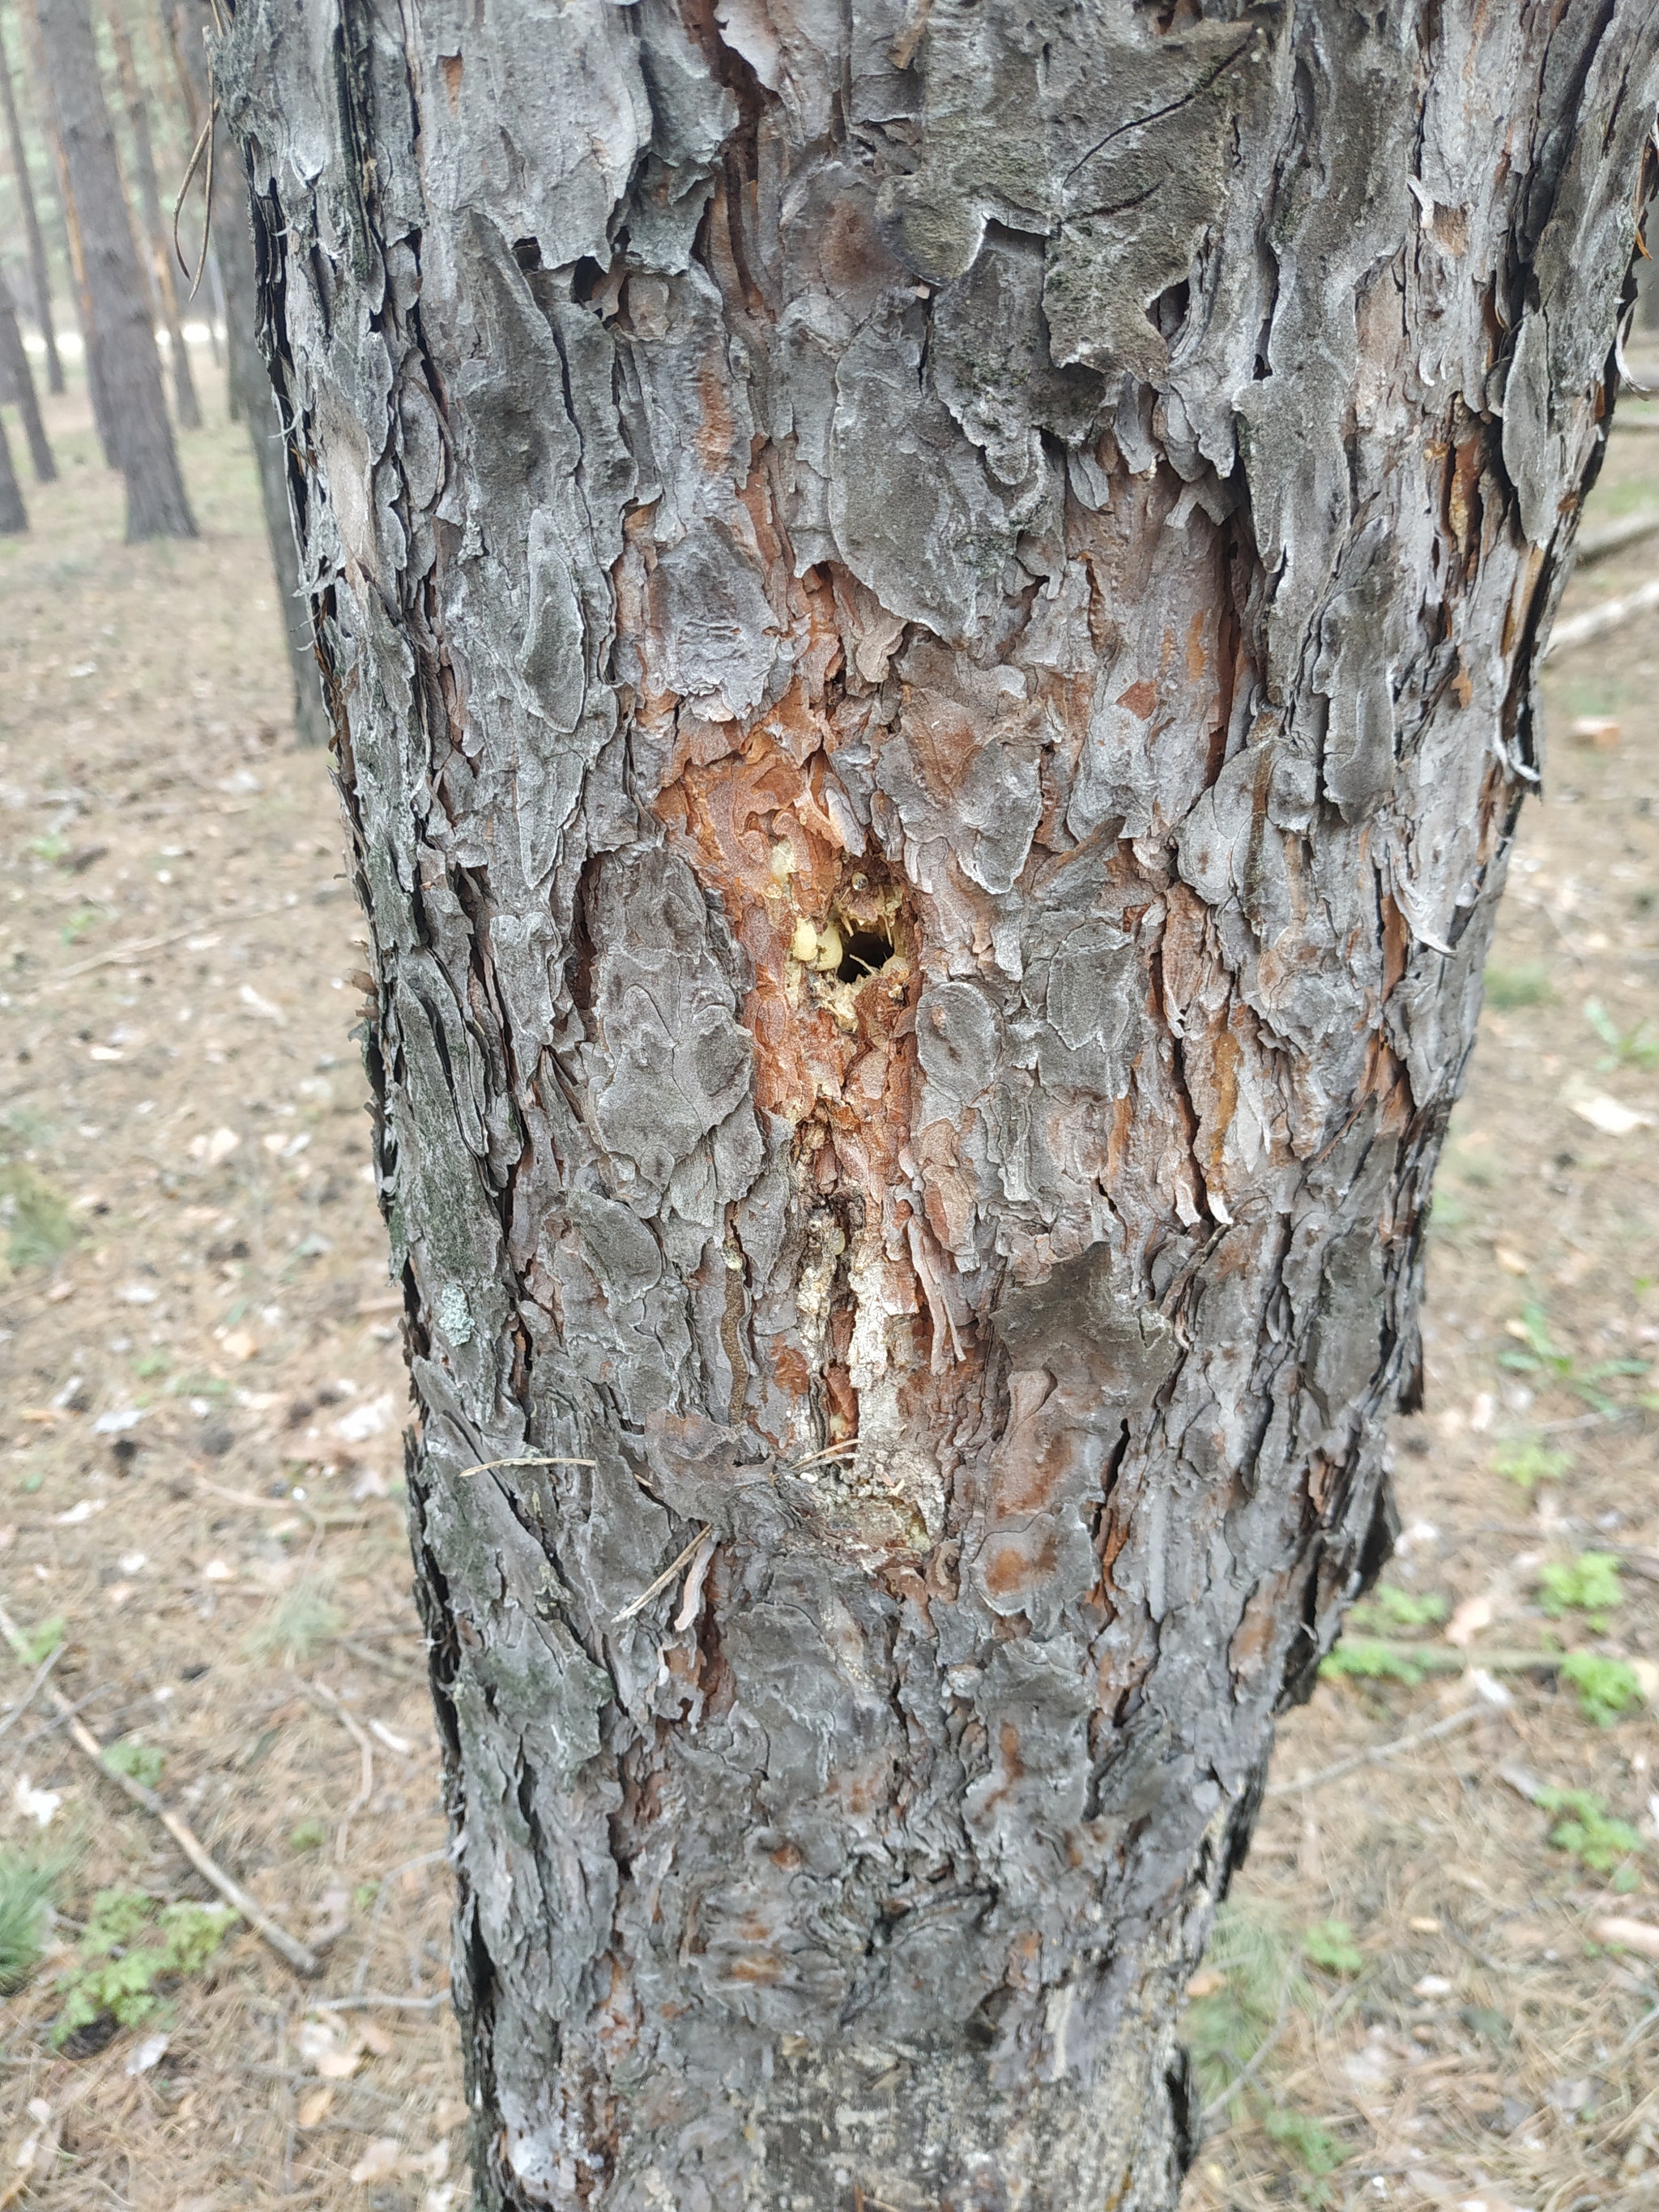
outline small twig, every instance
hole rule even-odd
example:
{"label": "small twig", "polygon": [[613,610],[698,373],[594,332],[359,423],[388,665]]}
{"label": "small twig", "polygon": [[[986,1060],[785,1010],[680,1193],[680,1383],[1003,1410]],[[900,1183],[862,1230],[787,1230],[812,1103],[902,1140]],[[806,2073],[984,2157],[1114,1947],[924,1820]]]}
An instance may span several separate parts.
{"label": "small twig", "polygon": [[[177,196],[173,218],[173,240],[180,270],[191,280],[188,298],[193,301],[206,265],[211,233],[214,170],[214,144],[219,106],[216,95],[211,99],[208,118],[196,142]],[[193,276],[185,259],[178,233],[184,201],[205,150],[206,160],[204,229],[200,258]]]}
{"label": "small twig", "polygon": [[529,1455],[494,1460],[477,1463],[462,1469],[457,1479],[465,1479],[477,1473],[506,1468],[557,1466],[567,1466],[594,1468],[599,1463],[594,1459],[556,1455]]}
{"label": "small twig", "polygon": [[827,1447],[783,1467],[779,1472],[785,1474],[792,1474],[824,1462],[856,1456],[857,1443],[854,1441]]}
{"label": "small twig", "polygon": [[29,997],[39,998],[62,987],[69,981],[106,965],[116,964],[201,933],[212,921],[222,925],[253,921],[288,910],[282,903],[275,903],[224,915],[202,918],[155,937],[128,941],[105,952],[70,964],[41,982]]}
{"label": "small twig", "polygon": [[374,2008],[428,2012],[440,2008],[450,2001],[451,1991],[447,1988],[433,1995],[416,1997],[368,1992],[322,2001],[307,2007],[307,2010],[326,2013]]}
{"label": "small twig", "polygon": [[1285,2032],[1290,2018],[1289,1990],[1282,1999],[1278,2017],[1273,2028],[1227,2088],[1201,2109],[1200,2124],[1206,2127],[1213,2122],[1238,2094],[1257,2074]]}
{"label": "small twig", "polygon": [[1659,2021],[1659,2006],[1656,2006],[1641,2020],[1613,2055],[1615,2062],[1626,2055],[1641,2039],[1647,2030]]}
{"label": "small twig", "polygon": [[60,1644],[48,1656],[40,1667],[25,1693],[0,1722],[0,1736],[3,1736],[26,1712],[63,1655],[65,1647]]}
{"label": "small twig", "polygon": [[[103,1778],[115,1784],[135,1804],[157,1820],[192,1865],[248,1924],[299,1972],[310,1978],[321,1972],[321,1962],[314,1953],[288,1933],[207,1851],[187,1825],[165,1806],[155,1791],[106,1763],[104,1747],[73,1713],[73,1707],[55,1685],[46,1683],[46,1694],[68,1723],[70,1738]],[[21,1632],[3,1607],[0,1606],[0,1631],[16,1654],[21,1643]]]}
{"label": "small twig", "polygon": [[348,1808],[337,1832],[334,1854],[337,1863],[344,1863],[346,1844],[351,1819],[371,1802],[374,1784],[373,1747],[366,1730],[345,1709],[337,1693],[318,1678],[313,1678],[308,1686],[318,1701],[339,1721],[360,1751],[360,1785],[358,1794]]}
{"label": "small twig", "polygon": [[1310,1775],[1270,1784],[1264,1793],[1264,1798],[1298,1795],[1318,1789],[1370,1763],[1384,1760],[1400,1753],[1447,1735],[1481,1715],[1497,1711],[1498,1707],[1483,1702],[1472,1705],[1431,1725],[1382,1745],[1362,1750]]}
{"label": "small twig", "polygon": [[676,1559],[648,1587],[613,1617],[612,1625],[619,1625],[635,1616],[655,1596],[672,1582],[681,1568],[692,1559],[705,1539],[712,1534],[712,1524],[705,1524]]}

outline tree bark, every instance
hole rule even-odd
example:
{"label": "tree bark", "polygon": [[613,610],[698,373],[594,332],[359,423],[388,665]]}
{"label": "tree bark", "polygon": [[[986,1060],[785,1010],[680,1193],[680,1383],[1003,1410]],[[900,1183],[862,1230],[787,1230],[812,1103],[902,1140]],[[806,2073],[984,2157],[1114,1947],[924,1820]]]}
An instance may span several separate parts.
{"label": "tree bark", "polygon": [[[289,497],[290,455],[276,398],[258,343],[259,302],[246,176],[222,146],[214,167],[213,206],[204,252],[212,255],[206,275],[216,267],[222,283],[230,419],[246,423],[256,467],[290,668],[296,735],[305,745],[326,745],[332,733],[319,669],[310,600],[303,585]],[[165,0],[164,21],[196,132],[208,116],[210,102],[204,33],[212,20],[207,0]]]}
{"label": "tree bark", "polygon": [[61,395],[65,388],[53,320],[48,268],[8,57],[0,41],[0,101],[3,102],[10,161],[24,227],[35,313],[46,348],[49,390],[54,395]]}
{"label": "tree bark", "polygon": [[19,407],[37,481],[43,483],[55,481],[58,471],[45,428],[9,286],[0,277],[0,384]]}
{"label": "tree bark", "polygon": [[134,149],[134,163],[142,206],[152,299],[167,331],[176,411],[180,426],[190,430],[201,428],[200,409],[182,331],[169,228],[162,213],[146,100],[129,32],[119,14],[119,0],[108,11],[111,32]]}
{"label": "tree bark", "polygon": [[1384,1419],[1418,1389],[1417,1309],[1428,1184],[1474,1033],[1484,957],[1520,799],[1540,772],[1534,671],[1606,433],[1618,311],[1653,172],[1659,25],[1647,0],[1131,4],[601,5],[305,10],[240,0],[216,76],[251,172],[264,312],[377,973],[368,1033],[386,1205],[421,1418],[409,1458],[410,1522],[447,1764],[459,1890],[453,1976],[467,2041],[480,2203],[493,2207],[1079,2211],[1172,2206],[1195,2131],[1176,2005],[1250,1831],[1273,1732],[1390,1546]]}
{"label": "tree bark", "polygon": [[162,536],[185,538],[196,534],[164,399],[153,321],[136,251],[99,71],[87,0],[31,0],[38,23],[68,184],[67,205],[84,273],[96,368],[116,459],[126,484],[128,542]]}

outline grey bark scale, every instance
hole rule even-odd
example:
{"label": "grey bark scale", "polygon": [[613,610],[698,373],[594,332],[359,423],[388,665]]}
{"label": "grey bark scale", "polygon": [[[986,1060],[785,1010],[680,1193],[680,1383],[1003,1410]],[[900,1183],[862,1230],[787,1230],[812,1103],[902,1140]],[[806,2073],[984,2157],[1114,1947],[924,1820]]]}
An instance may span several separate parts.
{"label": "grey bark scale", "polygon": [[0,102],[3,103],[11,167],[24,228],[35,313],[46,348],[49,390],[56,396],[64,393],[64,384],[53,320],[48,267],[9,59],[3,43],[0,41]]}
{"label": "grey bark scale", "polygon": [[146,286],[140,270],[100,76],[87,0],[33,0],[83,269],[90,319],[88,372],[100,380],[111,440],[126,486],[128,540],[196,535],[166,406]]}
{"label": "grey bark scale", "polygon": [[252,179],[264,316],[377,975],[367,1028],[381,1179],[421,1418],[408,1464],[411,1535],[447,1763],[459,1888],[453,1979],[468,2038],[480,2203],[635,2212],[885,2203],[908,2212],[1169,2207],[1192,2144],[1176,2003],[1249,1831],[1273,1729],[1392,1540],[1382,1419],[1417,1383],[1415,1320],[1428,1182],[1468,1056],[1516,809],[1540,774],[1534,668],[1606,431],[1617,304],[1652,177],[1659,27],[1646,4],[1316,6],[1084,7],[676,5],[310,9],[241,0],[216,70]]}
{"label": "grey bark scale", "polygon": [[[217,269],[222,282],[230,417],[246,423],[254,459],[290,668],[296,733],[305,745],[325,745],[331,734],[317,659],[310,602],[303,586],[289,491],[289,470],[284,431],[257,336],[259,300],[246,179],[234,149],[219,143],[214,167],[214,205],[207,232],[205,283]],[[208,116],[211,98],[204,36],[212,20],[206,0],[166,0],[164,23],[191,117],[193,137]]]}
{"label": "grey bark scale", "polygon": [[193,429],[201,427],[200,410],[181,325],[168,224],[164,222],[145,95],[129,33],[118,13],[118,1],[108,17],[133,149],[134,169],[139,189],[147,269],[151,275],[151,298],[167,331],[175,408],[181,428]]}
{"label": "grey bark scale", "polygon": [[33,380],[9,288],[0,280],[0,388],[18,405],[37,480],[43,483],[56,480],[57,468],[42,420]]}

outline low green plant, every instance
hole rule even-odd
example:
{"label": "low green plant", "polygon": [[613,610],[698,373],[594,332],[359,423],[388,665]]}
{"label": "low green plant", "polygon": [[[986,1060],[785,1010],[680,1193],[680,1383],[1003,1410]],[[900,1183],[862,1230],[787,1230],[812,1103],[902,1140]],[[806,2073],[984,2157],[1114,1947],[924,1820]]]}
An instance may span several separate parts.
{"label": "low green plant", "polygon": [[1364,1958],[1354,1942],[1352,1927],[1344,1920],[1333,1918],[1314,1923],[1304,1933],[1301,1948],[1304,1956],[1313,1965],[1333,1975],[1346,1978],[1358,1974],[1364,1969]]}
{"label": "low green plant", "polygon": [[1598,1070],[1607,1072],[1629,1066],[1650,1068],[1659,1064],[1659,1034],[1646,1022],[1627,1033],[1621,1033],[1604,1006],[1595,998],[1585,1001],[1584,1016],[1608,1050],[1597,1062]]}
{"label": "low green plant", "polygon": [[1551,1830],[1549,1843],[1577,1859],[1590,1870],[1605,1875],[1641,1850],[1641,1839],[1636,1830],[1626,1822],[1609,1817],[1601,1799],[1587,1790],[1547,1788],[1539,1790],[1535,1802],[1542,1811],[1566,1815]]}
{"label": "low green plant", "polygon": [[1374,1638],[1345,1636],[1336,1647],[1321,1663],[1320,1673],[1322,1678],[1398,1681],[1409,1686],[1420,1683],[1427,1671],[1411,1647]]}
{"label": "low green plant", "polygon": [[[1273,2107],[1262,2111],[1260,2121],[1265,2134],[1276,2147],[1291,2154],[1317,2182],[1342,2166],[1346,2154],[1336,2138],[1328,2130],[1310,2118],[1287,2107]],[[1323,2191],[1314,2201],[1323,2202]]]}
{"label": "low green plant", "polygon": [[41,1939],[54,1887],[61,1868],[59,1863],[23,1851],[0,1852],[0,1994],[9,1994],[27,1983],[39,1961]]}
{"label": "low green plant", "polygon": [[1606,1617],[1624,1602],[1617,1555],[1597,1552],[1587,1552],[1569,1561],[1546,1564],[1539,1572],[1540,1602],[1546,1613],[1558,1620],[1570,1610],[1592,1616],[1591,1624],[1599,1633],[1606,1625]]}
{"label": "low green plant", "polygon": [[317,1646],[337,1636],[344,1622],[320,1583],[309,1579],[299,1582],[278,1603],[270,1618],[256,1628],[246,1642],[250,1656],[266,1660],[279,1657],[303,1662]]}
{"label": "low green plant", "polygon": [[65,1617],[60,1613],[50,1616],[32,1631],[18,1630],[11,1639],[15,1656],[22,1665],[29,1668],[38,1668],[64,1641],[66,1627]]}
{"label": "low green plant", "polygon": [[84,906],[76,909],[60,928],[61,940],[67,945],[77,943],[100,918],[100,909]]}
{"label": "low green plant", "polygon": [[291,1828],[289,1838],[289,1846],[298,1855],[319,1849],[328,1838],[328,1828],[323,1821],[314,1817],[309,1817],[301,1820]]}
{"label": "low green plant", "polygon": [[1231,1904],[1220,1908],[1206,1953],[1206,1969],[1219,1978],[1219,1986],[1188,2005],[1182,2028],[1205,2102],[1218,2097],[1248,2063],[1274,2027],[1285,2005],[1304,1985],[1297,1946],[1278,1916],[1258,1908]]}
{"label": "low green plant", "polygon": [[4,1236],[3,1268],[0,1268],[0,1280],[8,1273],[53,1263],[73,1243],[76,1231],[62,1194],[24,1161],[0,1160],[0,1232]]}
{"label": "low green plant", "polygon": [[1436,1594],[1415,1594],[1385,1582],[1376,1586],[1368,1599],[1352,1607],[1349,1620],[1362,1630],[1385,1633],[1391,1629],[1410,1631],[1438,1626],[1447,1617],[1449,1607],[1446,1598]]}
{"label": "low green plant", "polygon": [[1547,1003],[1553,994],[1547,969],[1540,964],[1525,964],[1510,968],[1488,964],[1485,975],[1485,995],[1486,1002],[1498,1011],[1509,1011]]}
{"label": "low green plant", "polygon": [[143,2025],[162,2008],[161,1986],[200,1971],[217,1950],[238,1917],[228,1906],[184,1902],[161,1906],[141,1891],[113,1889],[99,1892],[76,1950],[76,1963],[63,1977],[64,2003],[51,2039],[59,2047],[80,2029],[108,2014],[127,2028]]}
{"label": "low green plant", "polygon": [[1515,1334],[1520,1340],[1498,1352],[1498,1365],[1510,1371],[1553,1377],[1593,1410],[1609,1419],[1620,1411],[1620,1405],[1600,1385],[1616,1377],[1647,1377],[1651,1363],[1642,1359],[1620,1358],[1581,1364],[1573,1354],[1553,1343],[1544,1308],[1533,1302],[1523,1307]]}
{"label": "low green plant", "polygon": [[1527,1437],[1501,1443],[1492,1453],[1491,1463],[1494,1471],[1529,1492],[1538,1483],[1559,1481],[1569,1471],[1572,1464],[1571,1454],[1545,1446],[1536,1438]]}
{"label": "low green plant", "polygon": [[102,1761],[108,1769],[137,1781],[143,1787],[154,1790],[159,1782],[166,1765],[166,1753],[131,1736],[106,1746]]}
{"label": "low green plant", "polygon": [[1623,1661],[1577,1650],[1566,1655],[1561,1663],[1560,1674],[1577,1692],[1582,1717],[1597,1726],[1611,1727],[1624,1712],[1643,1702],[1642,1686],[1634,1669]]}

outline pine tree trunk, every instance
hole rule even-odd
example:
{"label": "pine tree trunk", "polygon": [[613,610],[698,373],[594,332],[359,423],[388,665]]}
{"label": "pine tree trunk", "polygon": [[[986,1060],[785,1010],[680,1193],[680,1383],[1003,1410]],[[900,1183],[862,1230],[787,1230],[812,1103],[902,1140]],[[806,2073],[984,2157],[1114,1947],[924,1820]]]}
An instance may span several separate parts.
{"label": "pine tree trunk", "polygon": [[3,103],[10,161],[24,228],[35,313],[46,348],[49,390],[54,396],[64,393],[64,383],[53,321],[48,268],[8,57],[0,41],[0,102]]}
{"label": "pine tree trunk", "polygon": [[[218,271],[223,289],[230,419],[246,423],[256,466],[290,668],[296,734],[303,745],[326,745],[332,733],[319,676],[310,604],[303,588],[289,491],[289,452],[272,386],[258,347],[257,328],[259,304],[246,178],[234,151],[222,145],[215,164],[209,274]],[[197,131],[206,118],[210,98],[203,33],[212,20],[207,0],[165,0],[164,21]]]}
{"label": "pine tree trunk", "polygon": [[28,530],[27,517],[15,472],[3,422],[0,420],[0,535],[22,534]]}
{"label": "pine tree trunk", "polygon": [[1659,26],[1649,0],[1039,5],[969,0],[769,12],[758,3],[316,11],[240,0],[216,75],[252,178],[266,344],[283,405],[377,975],[368,1054],[381,1104],[379,1160],[421,1414],[408,1486],[460,1879],[454,1955],[486,2206],[1075,2212],[1173,2205],[1194,2130],[1176,2005],[1250,1830],[1273,1731],[1390,1545],[1384,1419],[1417,1389],[1416,1313],[1429,1181],[1474,1036],[1484,957],[1519,803],[1540,775],[1534,670],[1605,436],[1617,315],[1652,173]]}
{"label": "pine tree trunk", "polygon": [[23,0],[22,18],[29,40],[41,113],[42,131],[51,155],[57,182],[61,242],[70,269],[74,299],[82,344],[82,356],[89,403],[104,463],[109,470],[119,471],[119,448],[102,364],[101,350],[72,185],[64,150],[63,132],[36,14]]}
{"label": "pine tree trunk", "polygon": [[9,287],[0,276],[0,386],[19,407],[36,478],[40,483],[54,481],[58,473],[43,422],[27,356],[21,336]]}
{"label": "pine tree trunk", "polygon": [[180,426],[189,430],[201,428],[201,414],[182,330],[168,228],[162,214],[147,105],[129,33],[117,7],[110,11],[111,31],[134,150],[134,164],[143,214],[146,264],[150,277],[151,297],[167,331],[175,408]]}
{"label": "pine tree trunk", "polygon": [[118,465],[126,483],[128,540],[196,535],[164,399],[155,333],[144,281],[139,268],[98,67],[87,0],[33,0],[62,146],[73,234],[77,236],[91,321],[88,374],[96,374]]}

